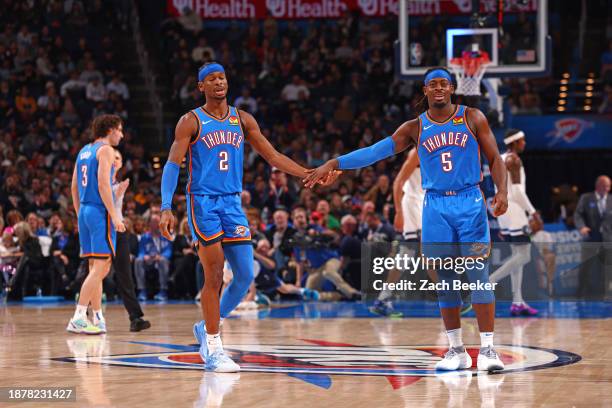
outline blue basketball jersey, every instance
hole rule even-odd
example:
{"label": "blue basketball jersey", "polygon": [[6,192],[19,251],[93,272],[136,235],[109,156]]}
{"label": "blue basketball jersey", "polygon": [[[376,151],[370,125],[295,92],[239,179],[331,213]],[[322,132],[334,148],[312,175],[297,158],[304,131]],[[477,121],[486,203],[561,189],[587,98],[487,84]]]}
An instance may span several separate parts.
{"label": "blue basketball jersey", "polygon": [[198,120],[199,130],[197,138],[190,144],[188,152],[188,163],[189,175],[186,189],[188,194],[219,195],[238,193],[242,192],[243,163],[244,153],[244,134],[238,112],[235,107],[230,106],[228,113],[223,119],[218,119],[206,113],[202,107],[191,111]]}
{"label": "blue basketball jersey", "polygon": [[[98,177],[98,170],[99,162],[96,156],[99,149],[106,144],[100,142],[88,144],[81,149],[77,157],[76,165],[77,169],[77,173],[79,200],[81,204],[90,204],[104,206],[99,192]],[[112,183],[114,168],[111,166],[110,181]]]}
{"label": "blue basketball jersey", "polygon": [[420,131],[417,151],[421,167],[422,185],[424,190],[454,191],[478,184],[482,179],[479,143],[467,124],[466,107],[462,105],[457,105],[455,113],[444,123],[433,121],[426,112],[417,117],[420,123]]}

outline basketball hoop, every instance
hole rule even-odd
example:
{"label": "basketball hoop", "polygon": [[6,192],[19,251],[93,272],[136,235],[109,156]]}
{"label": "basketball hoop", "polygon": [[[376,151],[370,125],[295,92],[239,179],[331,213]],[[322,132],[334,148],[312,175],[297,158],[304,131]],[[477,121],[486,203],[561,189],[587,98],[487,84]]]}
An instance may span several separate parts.
{"label": "basketball hoop", "polygon": [[457,80],[457,86],[456,93],[461,95],[472,96],[481,96],[480,83],[487,68],[491,63],[488,53],[484,51],[463,51],[461,57],[451,59],[449,66],[455,75]]}

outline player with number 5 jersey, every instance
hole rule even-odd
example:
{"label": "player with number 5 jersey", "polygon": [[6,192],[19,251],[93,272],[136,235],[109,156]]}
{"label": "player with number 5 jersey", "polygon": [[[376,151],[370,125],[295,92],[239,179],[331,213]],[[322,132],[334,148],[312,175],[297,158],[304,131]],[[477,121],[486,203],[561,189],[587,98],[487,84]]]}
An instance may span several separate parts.
{"label": "player with number 5 jersey", "polygon": [[438,290],[439,305],[451,347],[444,358],[436,364],[438,370],[470,369],[472,361],[463,344],[461,331],[460,312],[462,302],[459,290],[454,289],[460,280],[457,274],[465,272],[470,282],[481,288],[471,291],[471,302],[476,313],[481,339],[481,346],[477,364],[479,370],[500,371],[505,367],[493,347],[495,304],[494,292],[490,289],[488,273],[490,241],[486,204],[479,186],[481,180],[480,149],[489,162],[493,179],[498,190],[492,202],[494,216],[503,215],[508,205],[505,166],[500,156],[494,136],[483,113],[477,109],[451,103],[454,87],[450,73],[444,67],[429,69],[425,74],[423,90],[428,107],[418,118],[405,122],[392,135],[371,146],[341,156],[308,173],[305,186],[310,187],[325,175],[336,169],[354,169],[364,167],[403,151],[412,144],[416,145],[421,168],[422,186],[426,192],[423,202],[421,249],[422,256],[442,259],[450,257],[467,266],[467,261],[480,262],[477,267],[462,268],[454,261],[455,269],[445,267],[437,270],[439,280],[447,290]]}
{"label": "player with number 5 jersey", "polygon": [[[170,240],[174,231],[175,220],[171,210],[172,201],[178,178],[180,164],[187,156],[188,179],[186,187],[188,221],[193,237],[197,238],[198,252],[205,274],[204,286],[201,293],[201,303],[203,320],[195,324],[193,329],[196,339],[200,344],[200,355],[207,370],[218,372],[239,372],[239,366],[232,361],[223,350],[219,330],[221,318],[225,318],[240,302],[247,292],[253,279],[253,249],[247,220],[241,205],[244,146],[245,140],[270,164],[280,170],[298,177],[306,176],[306,169],[275,150],[262,134],[256,121],[251,114],[228,105],[227,100],[228,84],[224,67],[214,62],[203,65],[198,72],[198,89],[205,97],[206,103],[182,116],[176,127],[174,140],[162,176],[162,214],[160,224],[161,233]],[[220,300],[219,295],[222,282],[224,258],[228,261],[235,274]],[[327,175],[326,183],[331,183],[338,175],[333,172]]]}

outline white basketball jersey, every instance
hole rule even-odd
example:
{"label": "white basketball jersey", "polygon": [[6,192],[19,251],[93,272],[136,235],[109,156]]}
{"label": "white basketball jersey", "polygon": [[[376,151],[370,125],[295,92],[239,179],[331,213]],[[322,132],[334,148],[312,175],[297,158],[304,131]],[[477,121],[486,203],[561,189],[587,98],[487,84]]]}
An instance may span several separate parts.
{"label": "white basketball jersey", "polygon": [[417,239],[417,231],[422,230],[422,214],[424,195],[421,182],[421,172],[418,166],[412,173],[410,177],[405,182],[402,189],[404,193],[401,203],[404,222],[403,225],[403,233],[404,239]]}
{"label": "white basketball jersey", "polygon": [[[506,213],[498,217],[498,221],[503,235],[507,235],[516,236],[525,234],[528,226],[528,218],[526,213],[523,209],[514,199],[512,191],[512,179],[509,171],[508,170],[507,174],[508,208]],[[523,167],[521,164],[520,173],[520,183],[522,191],[526,191],[526,175]],[[511,152],[506,152],[500,155],[505,165],[506,160],[510,153]]]}

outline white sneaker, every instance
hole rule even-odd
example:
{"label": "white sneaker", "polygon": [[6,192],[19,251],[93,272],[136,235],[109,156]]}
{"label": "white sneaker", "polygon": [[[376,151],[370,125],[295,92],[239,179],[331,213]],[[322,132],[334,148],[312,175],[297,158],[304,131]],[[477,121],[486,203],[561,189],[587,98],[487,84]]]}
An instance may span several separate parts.
{"label": "white sneaker", "polygon": [[220,373],[233,373],[241,371],[239,365],[234,362],[223,350],[218,350],[218,351],[208,354],[205,364],[205,370]]}
{"label": "white sneaker", "polygon": [[94,335],[103,334],[102,330],[98,327],[93,325],[86,317],[81,317],[75,318],[73,317],[69,322],[66,328],[66,330],[73,333],[82,334]]}
{"label": "white sneaker", "polygon": [[495,350],[491,345],[485,348],[481,348],[478,357],[477,362],[477,366],[479,371],[502,371],[505,367]]}
{"label": "white sneaker", "polygon": [[443,370],[447,371],[449,370],[468,369],[472,367],[472,359],[466,351],[465,346],[450,348],[442,360],[436,363],[436,370]]}

